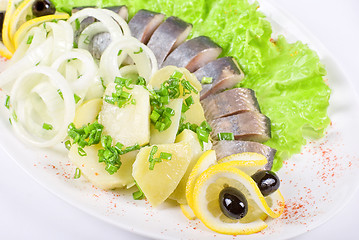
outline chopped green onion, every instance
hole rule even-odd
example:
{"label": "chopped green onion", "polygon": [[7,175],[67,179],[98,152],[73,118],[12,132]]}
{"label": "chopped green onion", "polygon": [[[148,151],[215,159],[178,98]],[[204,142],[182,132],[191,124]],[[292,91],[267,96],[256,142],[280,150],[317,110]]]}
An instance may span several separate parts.
{"label": "chopped green onion", "polygon": [[90,42],[89,36],[86,36],[85,40],[83,41],[85,44],[89,44]]}
{"label": "chopped green onion", "polygon": [[78,168],[76,168],[75,175],[74,174],[74,179],[76,179],[80,178],[81,174],[81,170]]}
{"label": "chopped green onion", "polygon": [[10,107],[10,96],[8,95],[6,95],[5,106],[8,110]]}
{"label": "chopped green onion", "polygon": [[133,195],[133,199],[136,200],[140,200],[144,198],[145,196],[143,192],[139,186],[135,180],[135,183],[136,187],[137,185],[138,191],[134,192]]}
{"label": "chopped green onion", "polygon": [[35,66],[38,66],[40,63],[40,61],[36,63]]}
{"label": "chopped green onion", "polygon": [[80,98],[77,94],[74,94],[74,99],[76,104],[81,100],[81,96]]}
{"label": "chopped green onion", "polygon": [[100,77],[101,83],[102,86],[105,91],[106,89],[106,85],[105,87],[104,81],[102,77]]}
{"label": "chopped green onion", "polygon": [[67,150],[70,150],[71,146],[71,142],[72,141],[68,140],[67,141],[66,140],[64,144]]}
{"label": "chopped green onion", "polygon": [[189,107],[194,104],[194,101],[192,96],[189,96],[189,97],[185,99],[185,102],[188,107]]}
{"label": "chopped green onion", "polygon": [[172,154],[171,153],[161,152],[160,155],[160,159],[169,160],[173,159],[172,158]]}
{"label": "chopped green onion", "polygon": [[63,96],[63,94],[61,90],[59,89],[58,88],[57,92],[60,96],[63,100],[64,99]]}
{"label": "chopped green onion", "polygon": [[78,147],[78,154],[81,156],[87,156],[87,154],[82,147]]}
{"label": "chopped green onion", "polygon": [[43,123],[43,124],[42,128],[46,130],[53,130],[53,126],[52,125],[47,123]]}
{"label": "chopped green onion", "polygon": [[218,135],[217,135],[219,140],[234,140],[234,136],[233,133],[218,133]]}
{"label": "chopped green onion", "polygon": [[76,19],[75,22],[75,27],[78,32],[80,29],[81,24],[80,23],[79,19]]}
{"label": "chopped green onion", "polygon": [[149,160],[148,160],[150,163],[149,169],[152,170],[154,169],[154,164],[155,166],[156,160],[154,158],[154,154],[158,151],[158,147],[157,146],[153,146],[150,152],[149,156]]}
{"label": "chopped green onion", "polygon": [[12,116],[13,119],[16,123],[18,120],[17,115],[15,111],[13,111]]}
{"label": "chopped green onion", "polygon": [[212,77],[203,77],[201,81],[202,84],[211,84],[213,80]]}
{"label": "chopped green onion", "polygon": [[175,71],[171,76],[171,78],[180,79],[182,78],[183,75],[184,74],[178,71]]}
{"label": "chopped green onion", "polygon": [[155,123],[157,122],[157,121],[161,116],[162,115],[155,110],[153,110],[150,116],[151,121]]}
{"label": "chopped green onion", "polygon": [[27,40],[27,44],[31,44],[34,36],[32,35],[30,35]]}
{"label": "chopped green onion", "polygon": [[134,52],[134,54],[138,54],[143,52],[143,50],[141,46],[139,50],[140,51]]}
{"label": "chopped green onion", "polygon": [[181,112],[184,113],[188,111],[189,109],[189,108],[184,102],[182,105],[182,108]]}
{"label": "chopped green onion", "polygon": [[117,56],[120,56],[123,50],[121,48],[118,52]]}

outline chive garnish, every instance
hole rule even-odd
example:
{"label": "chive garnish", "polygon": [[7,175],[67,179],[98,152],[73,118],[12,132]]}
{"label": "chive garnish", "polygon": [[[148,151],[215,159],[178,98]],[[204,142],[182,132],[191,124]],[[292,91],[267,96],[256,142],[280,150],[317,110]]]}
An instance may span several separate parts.
{"label": "chive garnish", "polygon": [[6,95],[5,106],[8,110],[10,107],[10,96],[8,95]]}
{"label": "chive garnish", "polygon": [[58,88],[57,92],[62,99],[64,99],[63,96],[63,94],[61,90],[59,89]]}
{"label": "chive garnish", "polygon": [[80,178],[81,174],[81,170],[78,168],[76,168],[74,176],[74,179],[76,179]]}
{"label": "chive garnish", "polygon": [[120,56],[123,50],[121,48],[118,52],[117,56]]}
{"label": "chive garnish", "polygon": [[53,126],[52,125],[47,123],[43,123],[43,124],[42,128],[46,130],[53,130]]}
{"label": "chive garnish", "polygon": [[71,146],[71,142],[72,141],[68,140],[67,141],[66,140],[64,144],[66,149],[69,150],[70,150]]}
{"label": "chive garnish", "polygon": [[134,192],[133,195],[133,199],[136,200],[140,200],[144,198],[145,196],[141,189],[135,180],[135,184],[138,189],[138,191]]}
{"label": "chive garnish", "polygon": [[78,154],[81,156],[87,156],[87,154],[83,148],[82,147],[78,147]]}
{"label": "chive garnish", "polygon": [[143,52],[143,50],[141,46],[139,50],[140,51],[134,52],[134,54],[138,54]]}
{"label": "chive garnish", "polygon": [[27,40],[27,44],[31,44],[34,36],[32,35],[30,35]]}
{"label": "chive garnish", "polygon": [[217,135],[219,140],[234,140],[234,136],[233,133],[218,133],[218,135]]}
{"label": "chive garnish", "polygon": [[212,77],[203,77],[201,81],[202,84],[211,84],[213,80]]}
{"label": "chive garnish", "polygon": [[75,22],[75,27],[78,32],[80,29],[81,24],[80,23],[79,19],[76,19]]}
{"label": "chive garnish", "polygon": [[208,123],[209,122],[204,121],[202,122],[200,126],[199,126],[195,124],[187,123],[183,123],[183,121],[181,118],[180,126],[177,134],[180,134],[184,129],[188,129],[196,133],[202,149],[202,151],[204,147],[203,143],[205,142],[208,143],[209,139],[209,135],[212,130],[212,129]]}
{"label": "chive garnish", "polygon": [[81,100],[81,96],[80,98],[77,94],[74,94],[74,99],[76,104]]}

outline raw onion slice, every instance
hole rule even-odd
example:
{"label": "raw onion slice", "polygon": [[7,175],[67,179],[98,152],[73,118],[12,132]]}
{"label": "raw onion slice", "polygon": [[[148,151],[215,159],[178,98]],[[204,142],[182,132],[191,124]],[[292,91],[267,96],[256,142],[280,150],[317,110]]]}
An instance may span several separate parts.
{"label": "raw onion slice", "polygon": [[144,78],[148,82],[150,78],[158,69],[157,61],[152,51],[145,45],[133,37],[122,37],[124,38],[112,42],[106,49],[102,55],[100,61],[100,74],[103,78],[106,85],[111,82],[113,82],[116,77],[123,77],[120,70],[126,58],[129,57],[133,60],[135,66],[136,66],[138,75]]}
{"label": "raw onion slice", "polygon": [[104,26],[111,35],[111,39],[117,39],[123,36],[123,31],[117,21],[113,19],[110,15],[106,14],[108,13],[99,9],[90,8],[86,8],[77,12],[71,16],[68,20],[69,23],[72,24],[78,19],[80,22],[87,17],[93,17],[95,18],[104,25]]}
{"label": "raw onion slice", "polygon": [[[73,93],[69,85],[62,75],[52,68],[44,66],[37,66],[26,71],[16,81],[11,92],[11,106],[10,111],[12,124],[17,135],[24,141],[38,147],[48,147],[53,146],[63,140],[67,135],[67,126],[73,121],[75,113],[75,105]],[[53,129],[45,129],[42,124],[50,124]]]}
{"label": "raw onion slice", "polygon": [[20,75],[23,72],[35,66],[40,64],[40,62],[50,54],[52,50],[53,42],[52,36],[50,37],[41,44],[35,48],[26,52],[26,54],[19,61],[15,62],[10,62],[10,60],[6,70],[0,74],[0,85],[4,89],[11,89],[11,88],[15,81]]}
{"label": "raw onion slice", "polygon": [[126,21],[118,14],[108,9],[99,9],[102,10],[106,14],[112,17],[118,24],[121,27],[123,35],[126,36],[131,36],[131,32],[129,27]]}
{"label": "raw onion slice", "polygon": [[91,85],[95,84],[96,77],[97,71],[97,66],[94,61],[91,55],[88,51],[80,49],[75,49],[60,56],[51,66],[54,69],[58,71],[62,74],[71,87],[74,93],[81,97],[82,101]]}
{"label": "raw onion slice", "polygon": [[89,50],[89,44],[92,38],[97,34],[102,33],[107,31],[106,27],[100,22],[96,22],[94,23],[93,23],[84,29],[79,37],[78,42],[78,48],[83,49]]}

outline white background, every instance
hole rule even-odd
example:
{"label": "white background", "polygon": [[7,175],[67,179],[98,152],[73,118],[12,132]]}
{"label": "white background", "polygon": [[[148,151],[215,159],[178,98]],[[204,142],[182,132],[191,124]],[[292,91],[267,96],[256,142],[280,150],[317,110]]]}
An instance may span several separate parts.
{"label": "white background", "polygon": [[[47,191],[27,174],[2,152],[0,152],[1,163],[0,168],[0,239],[70,239],[132,239],[137,240],[146,238],[125,231],[96,219],[71,206]],[[273,2],[299,21],[328,48],[352,81],[355,88],[359,91],[359,79],[357,71],[359,70],[359,0],[273,0]],[[359,213],[358,203],[359,197],[358,191],[348,205],[337,215],[325,224],[314,230],[296,238],[298,240],[321,239],[356,239],[358,235],[357,224]]]}

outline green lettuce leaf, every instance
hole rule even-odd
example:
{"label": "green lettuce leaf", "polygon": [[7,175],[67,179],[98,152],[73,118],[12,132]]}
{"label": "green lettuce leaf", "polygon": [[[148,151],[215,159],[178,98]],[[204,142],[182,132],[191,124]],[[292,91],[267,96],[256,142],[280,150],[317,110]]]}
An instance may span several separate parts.
{"label": "green lettuce leaf", "polygon": [[262,13],[258,10],[259,6],[257,2],[251,4],[246,0],[184,0],[180,1],[164,0],[125,0],[121,1],[113,0],[53,0],[58,9],[79,6],[96,6],[101,7],[119,5],[126,5],[129,9],[131,18],[140,8],[164,13],[168,16],[173,15],[193,24],[193,30],[190,37],[205,35],[210,37],[223,48],[222,56],[235,56],[246,76],[239,86],[255,90],[262,112],[271,119],[272,133],[272,138],[265,144],[278,150],[274,162],[273,170],[280,170],[284,160],[296,153],[300,152],[301,148],[306,142],[306,137],[318,138],[323,136],[330,120],[327,114],[327,110],[329,103],[330,89],[323,80],[326,72],[317,54],[306,45],[300,42],[288,43],[282,35],[276,40],[271,39],[272,30],[270,24]]}

